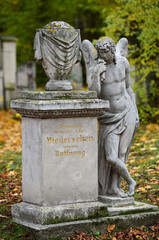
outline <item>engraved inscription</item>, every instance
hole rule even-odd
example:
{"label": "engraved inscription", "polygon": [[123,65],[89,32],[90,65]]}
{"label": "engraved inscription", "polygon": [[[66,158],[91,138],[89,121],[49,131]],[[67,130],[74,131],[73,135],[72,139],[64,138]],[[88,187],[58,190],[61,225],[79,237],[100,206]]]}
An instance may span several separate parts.
{"label": "engraved inscription", "polygon": [[82,156],[82,158],[85,158],[85,150],[83,151],[71,151],[67,150],[61,151],[61,152],[56,150],[55,152],[56,156],[57,157],[62,156],[60,157],[67,156]]}
{"label": "engraved inscription", "polygon": [[71,143],[86,142],[92,142],[93,140],[93,136],[89,136],[83,137],[81,134],[79,137],[65,138],[62,136],[60,138],[56,137],[58,138],[51,137],[47,137],[47,139],[48,143],[57,144],[67,143]]}
{"label": "engraved inscription", "polygon": [[54,130],[52,134],[50,136],[46,136],[46,141],[50,146],[54,146],[54,155],[56,158],[63,157],[61,158],[68,157],[80,157],[83,159],[85,158],[87,153],[85,144],[89,144],[93,143],[94,139],[94,137],[88,134],[86,129],[84,129],[82,125],[65,125],[59,124],[56,130]]}

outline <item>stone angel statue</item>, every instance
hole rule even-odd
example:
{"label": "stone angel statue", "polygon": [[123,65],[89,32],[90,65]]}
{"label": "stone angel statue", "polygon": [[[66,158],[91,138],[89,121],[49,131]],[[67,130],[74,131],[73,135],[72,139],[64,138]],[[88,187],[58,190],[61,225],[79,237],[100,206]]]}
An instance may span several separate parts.
{"label": "stone angel statue", "polygon": [[[86,40],[82,41],[82,50],[85,62],[87,75],[88,86],[89,90],[95,90],[99,99],[109,100],[110,108],[99,117],[99,150],[98,154],[99,168],[99,195],[105,196],[109,195],[113,196],[122,197],[133,196],[136,183],[132,178],[126,166],[126,163],[135,131],[139,124],[138,112],[137,109],[134,96],[130,84],[130,70],[129,63],[127,59],[128,47],[128,40],[125,38],[121,38],[116,45],[112,39],[108,37],[101,37],[96,43],[95,48],[90,41]],[[121,177],[125,179],[128,184],[128,190],[126,194],[120,187],[121,181]]]}

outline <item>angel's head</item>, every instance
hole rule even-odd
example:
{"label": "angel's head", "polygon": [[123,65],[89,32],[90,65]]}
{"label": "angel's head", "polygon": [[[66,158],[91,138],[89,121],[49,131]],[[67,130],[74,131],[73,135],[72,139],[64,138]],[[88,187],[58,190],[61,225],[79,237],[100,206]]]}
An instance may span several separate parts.
{"label": "angel's head", "polygon": [[115,52],[116,51],[115,47],[115,43],[111,38],[107,37],[103,37],[99,39],[96,43],[96,48],[98,53],[98,57],[103,59],[107,62],[112,59],[114,63],[116,63]]}

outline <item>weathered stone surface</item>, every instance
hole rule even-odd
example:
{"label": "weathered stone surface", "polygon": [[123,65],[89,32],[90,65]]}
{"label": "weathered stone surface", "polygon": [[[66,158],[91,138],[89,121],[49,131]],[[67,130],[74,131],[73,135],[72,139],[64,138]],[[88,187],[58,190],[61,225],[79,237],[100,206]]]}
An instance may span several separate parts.
{"label": "weathered stone surface", "polygon": [[36,224],[18,219],[19,218],[14,218],[14,221],[34,231],[35,234],[39,240],[45,240],[43,239],[62,237],[66,240],[68,236],[74,236],[75,232],[83,232],[88,233],[88,231],[104,233],[105,232],[108,225],[115,225],[115,229],[116,231],[120,231],[132,227],[136,227],[144,225],[145,226],[150,226],[156,224],[159,220],[159,211],[155,212],[150,212],[131,214],[126,215],[114,216],[109,217],[109,216],[96,219],[82,220],[70,222],[53,224],[47,225]]}
{"label": "weathered stone surface", "polygon": [[12,216],[16,219],[20,219],[21,221],[25,221],[29,223],[39,224],[43,225],[58,224],[58,223],[74,221],[91,218],[103,217],[107,215],[107,206],[100,202],[90,202],[71,204],[60,205],[48,207],[41,206],[24,202],[16,204],[15,203],[12,207]]}
{"label": "weathered stone surface", "polygon": [[105,196],[99,195],[98,198],[99,201],[104,203],[108,205],[106,206],[124,206],[132,204],[134,204],[135,201],[133,197],[122,198],[113,196]]}
{"label": "weathered stone surface", "polygon": [[39,118],[55,118],[59,117],[62,118],[77,117],[88,116],[86,117],[93,116],[97,116],[102,113],[105,109],[109,108],[109,102],[107,101],[102,100],[98,99],[88,99],[56,100],[38,100],[22,99],[19,99],[11,101],[11,108],[13,108],[14,109],[24,117]]}
{"label": "weathered stone surface", "polygon": [[136,202],[135,200],[134,204],[132,204],[128,206],[116,206],[108,207],[108,213],[110,216],[123,214],[128,213],[140,212],[149,211],[157,211],[158,209],[158,207],[154,205],[147,204],[139,202]]}
{"label": "weathered stone surface", "polygon": [[[101,37],[96,43],[95,48],[90,41],[86,40],[82,41],[82,48],[87,72],[88,88],[97,92],[97,96],[101,99],[108,100],[110,104],[109,110],[104,112],[98,119],[99,121],[99,147],[98,151],[99,167],[98,165],[99,173],[99,194],[104,196],[108,195],[126,198],[129,196],[133,196],[136,183],[132,178],[126,166],[127,159],[136,129],[139,124],[139,118],[134,96],[131,88],[130,79],[130,69],[129,64],[126,58],[128,50],[128,42],[126,38],[122,38],[117,44],[117,55],[116,50],[115,42],[108,37]],[[126,194],[120,187],[121,178],[124,178],[128,185],[128,190]]]}
{"label": "weathered stone surface", "polygon": [[46,91],[59,91],[57,90],[62,91],[69,91],[73,89],[71,84],[72,83],[67,80],[60,80],[62,81],[56,80],[49,80],[46,85],[45,88]]}
{"label": "weathered stone surface", "polygon": [[[97,115],[108,107],[108,102],[102,101],[98,99],[85,99],[53,100],[40,100],[44,96],[40,91],[39,96],[33,92],[29,93],[23,93],[33,96],[38,96],[39,100],[24,99],[15,100],[11,102],[11,107],[22,114],[22,154],[23,162],[22,166],[23,184],[23,201],[24,201],[45,206],[53,206],[58,204],[97,201],[98,197],[97,157]],[[75,95],[82,98],[94,94],[92,93],[79,92],[70,94],[70,96]],[[48,97],[52,96],[52,93],[48,92]],[[44,92],[45,98],[47,98],[47,93]]]}
{"label": "weathered stone surface", "polygon": [[97,93],[94,91],[83,91],[79,90],[77,91],[43,91],[39,92],[33,91],[21,91],[20,96],[21,99],[39,100],[55,100],[60,99],[58,100],[75,99],[96,99],[97,97]]}
{"label": "weathered stone surface", "polygon": [[81,117],[79,118],[75,118],[39,119],[23,118],[22,123],[22,152],[23,168],[22,172],[23,178],[23,201],[24,201],[45,206],[51,206],[59,204],[63,204],[77,202],[97,201],[98,195],[97,159],[97,135],[93,133],[97,131],[97,121],[95,117]]}
{"label": "weathered stone surface", "polygon": [[75,64],[81,60],[80,46],[81,42],[79,30],[74,29],[71,25],[62,21],[54,21],[49,23],[42,29],[37,29],[34,42],[35,58],[38,62],[40,59],[45,72],[49,79],[49,81],[46,85],[45,89],[48,91],[57,90],[72,90],[72,84],[67,80],[71,74],[72,68]]}

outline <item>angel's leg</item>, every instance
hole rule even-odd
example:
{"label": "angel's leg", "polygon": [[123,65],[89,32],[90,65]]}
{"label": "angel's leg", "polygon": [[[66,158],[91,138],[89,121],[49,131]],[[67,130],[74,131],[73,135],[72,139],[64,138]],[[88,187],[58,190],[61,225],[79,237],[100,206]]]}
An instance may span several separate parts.
{"label": "angel's leg", "polygon": [[[133,136],[136,122],[135,123],[136,116],[134,111],[132,110],[133,111],[129,112],[129,116],[127,120],[127,128],[125,130],[121,135],[119,145],[119,158],[126,164],[127,159],[126,158],[126,153]],[[122,178],[121,179],[121,175],[118,179],[118,184],[117,182],[118,187],[120,187]]]}
{"label": "angel's leg", "polygon": [[113,195],[120,197],[126,197],[127,195],[119,188],[118,188],[117,184],[119,176],[117,175],[121,174],[119,172],[115,170],[114,165],[114,161],[119,162],[120,162],[120,159],[118,157],[118,148],[119,144],[120,136],[113,133],[110,133],[107,137],[105,141],[105,146],[106,158],[112,166],[112,171],[110,187],[109,186],[108,194]]}

